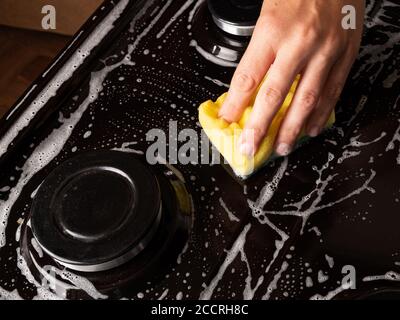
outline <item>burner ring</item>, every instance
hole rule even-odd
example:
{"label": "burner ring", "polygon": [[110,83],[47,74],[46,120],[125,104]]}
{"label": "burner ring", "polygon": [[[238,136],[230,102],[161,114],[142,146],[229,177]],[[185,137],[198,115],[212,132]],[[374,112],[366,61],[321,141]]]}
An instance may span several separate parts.
{"label": "burner ring", "polygon": [[[137,255],[132,257],[128,252],[119,259],[115,258],[113,264],[104,263],[96,266],[85,264],[78,264],[69,265],[56,259],[41,247],[32,229],[32,210],[21,226],[20,246],[22,255],[29,269],[36,281],[40,282],[52,282],[51,291],[57,295],[69,299],[91,299],[86,291],[77,287],[68,279],[63,278],[59,274],[63,269],[76,275],[83,277],[92,283],[98,291],[112,299],[119,299],[137,292],[138,288],[150,281],[154,282],[161,281],[174,267],[180,254],[186,250],[193,224],[195,205],[191,196],[183,175],[177,168],[168,164],[154,164],[146,168],[155,174],[161,194],[161,214],[155,216],[161,220],[154,222],[154,236],[149,229],[146,234],[149,240],[142,238],[143,248]],[[135,158],[145,164],[145,157],[137,154],[115,151],[126,155],[125,160],[133,161]],[[85,152],[82,156],[89,154]],[[104,152],[109,154],[109,150]]]}
{"label": "burner ring", "polygon": [[[141,251],[145,249],[152,239],[157,231],[160,224],[162,213],[161,207],[155,222],[145,236],[141,239],[140,243],[133,248],[122,255],[110,261],[105,262],[98,264],[91,265],[77,264],[72,264],[64,262],[60,260],[53,256],[53,259],[62,265],[72,270],[83,272],[97,272],[109,270],[117,267],[122,265],[137,256]],[[44,251],[51,256],[51,253],[50,253],[42,247]]]}
{"label": "burner ring", "polygon": [[62,265],[74,270],[92,272],[107,270],[118,266],[133,258],[143,250],[152,239],[159,226],[162,214],[161,191],[156,175],[137,158],[126,153],[115,151],[94,151],[77,156],[65,162],[58,167],[47,177],[38,190],[32,205],[32,215],[31,222],[33,234],[41,248],[50,256]]}
{"label": "burner ring", "polygon": [[233,35],[225,32],[214,22],[216,18],[211,13],[206,3],[202,3],[193,16],[193,20],[189,28],[191,30],[190,34],[193,38],[190,45],[196,48],[197,52],[201,54],[207,60],[222,66],[236,67],[245,51],[251,37]]}
{"label": "burner ring", "polygon": [[229,34],[237,36],[251,36],[253,32],[259,15],[261,10],[262,1],[258,0],[208,0],[208,7],[211,13],[214,22],[220,29]]}

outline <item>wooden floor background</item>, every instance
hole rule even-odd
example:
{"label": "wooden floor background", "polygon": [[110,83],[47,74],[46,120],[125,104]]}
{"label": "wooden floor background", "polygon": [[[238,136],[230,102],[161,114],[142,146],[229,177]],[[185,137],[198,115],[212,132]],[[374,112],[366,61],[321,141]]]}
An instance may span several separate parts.
{"label": "wooden floor background", "polygon": [[0,119],[5,113],[16,101],[30,85],[46,68],[51,63],[54,58],[66,45],[70,39],[70,37],[45,32],[31,31],[23,29],[19,29],[0,26]]}

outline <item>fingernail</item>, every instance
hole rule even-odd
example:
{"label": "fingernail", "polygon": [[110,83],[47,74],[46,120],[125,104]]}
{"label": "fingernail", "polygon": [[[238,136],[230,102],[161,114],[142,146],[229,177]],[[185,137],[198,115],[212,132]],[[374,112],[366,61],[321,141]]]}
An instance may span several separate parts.
{"label": "fingernail", "polygon": [[310,137],[314,137],[318,136],[320,132],[320,128],[316,126],[312,127],[309,131],[308,134]]}
{"label": "fingernail", "polygon": [[239,152],[243,155],[248,157],[252,157],[254,154],[254,150],[252,145],[248,143],[244,142],[243,142],[239,144]]}
{"label": "fingernail", "polygon": [[277,146],[276,151],[277,153],[282,156],[287,156],[291,151],[291,147],[286,143],[281,143]]}

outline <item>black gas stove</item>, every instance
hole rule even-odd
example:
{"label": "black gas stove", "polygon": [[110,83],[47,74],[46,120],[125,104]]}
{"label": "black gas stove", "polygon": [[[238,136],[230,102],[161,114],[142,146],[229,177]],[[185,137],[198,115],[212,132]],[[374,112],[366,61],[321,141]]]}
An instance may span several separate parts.
{"label": "black gas stove", "polygon": [[[233,0],[228,13],[221,9],[219,2],[199,0],[115,0],[104,2],[50,67],[31,87],[0,123],[0,298],[13,299],[122,299],[368,299],[400,296],[400,108],[399,103],[400,75],[400,6],[393,1],[371,1],[367,3],[364,37],[361,50],[338,105],[336,125],[317,138],[308,141],[288,157],[275,159],[248,180],[240,180],[218,163],[208,164],[200,159],[185,164],[169,159],[150,164],[146,157],[155,129],[166,132],[165,143],[169,151],[182,152],[186,138],[171,139],[168,133],[190,129],[201,136],[197,115],[199,104],[226,91],[234,69],[245,49],[254,24],[254,14],[259,8],[254,1],[239,9]],[[196,147],[201,148],[205,142],[200,138]],[[235,9],[247,13],[237,16]]]}

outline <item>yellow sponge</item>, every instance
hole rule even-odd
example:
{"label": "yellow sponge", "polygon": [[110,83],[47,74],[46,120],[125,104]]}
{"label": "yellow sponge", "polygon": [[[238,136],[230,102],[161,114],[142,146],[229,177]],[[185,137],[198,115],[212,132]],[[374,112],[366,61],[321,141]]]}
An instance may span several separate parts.
{"label": "yellow sponge", "polygon": [[[286,111],[290,105],[296,89],[299,79],[299,75],[293,83],[289,92],[284,102],[272,122],[266,135],[254,157],[248,157],[241,154],[237,149],[237,142],[247,121],[252,110],[252,106],[247,107],[238,123],[229,123],[223,119],[218,117],[218,112],[226,97],[227,93],[222,94],[215,102],[209,100],[201,104],[199,108],[199,121],[203,129],[212,143],[229,164],[237,176],[246,177],[250,175],[266,163],[273,153],[274,149],[275,140],[282,121],[285,115]],[[335,115],[333,111],[325,127],[331,126],[335,121]]]}

